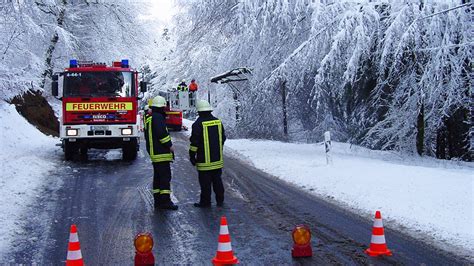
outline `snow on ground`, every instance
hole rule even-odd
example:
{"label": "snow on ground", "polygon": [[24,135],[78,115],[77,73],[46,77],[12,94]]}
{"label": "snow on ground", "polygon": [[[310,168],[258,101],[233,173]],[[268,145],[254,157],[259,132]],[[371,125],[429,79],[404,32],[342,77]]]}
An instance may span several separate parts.
{"label": "snow on ground", "polygon": [[[451,162],[413,157],[413,156],[403,158],[389,152],[373,151],[361,147],[340,143],[333,143],[333,164],[327,166],[324,146],[315,144],[298,144],[269,141],[236,139],[226,141],[227,153],[250,162],[256,167],[272,175],[305,188],[316,194],[336,202],[367,217],[373,217],[375,210],[381,210],[387,225],[392,224],[391,227],[409,231],[413,236],[427,240],[433,239],[437,245],[449,250],[459,247],[463,248],[462,254],[472,254],[474,250],[474,236],[473,209],[474,189],[473,163]],[[448,243],[450,247],[443,245]]]}
{"label": "snow on ground", "polygon": [[[439,247],[474,259],[474,163],[439,160],[383,151],[374,151],[355,145],[333,142],[331,154],[333,163],[327,166],[324,145],[289,143],[274,141],[239,139],[229,139],[224,146],[226,154],[239,159],[243,159],[262,171],[301,187],[329,201],[333,202],[361,215],[372,219],[376,210],[380,210],[387,226],[404,231],[417,238],[432,242]],[[190,129],[185,134],[190,135],[192,122],[184,119],[182,123]]]}
{"label": "snow on ground", "polygon": [[54,161],[57,161],[57,157],[58,149],[55,145],[59,140],[46,136],[29,123],[18,113],[13,105],[0,101],[0,171],[3,175],[0,175],[0,259],[4,256],[9,249],[16,236],[21,235],[21,228],[32,220],[25,220],[26,210],[34,204],[36,199],[40,197],[42,186],[47,181],[49,172],[55,169]]}

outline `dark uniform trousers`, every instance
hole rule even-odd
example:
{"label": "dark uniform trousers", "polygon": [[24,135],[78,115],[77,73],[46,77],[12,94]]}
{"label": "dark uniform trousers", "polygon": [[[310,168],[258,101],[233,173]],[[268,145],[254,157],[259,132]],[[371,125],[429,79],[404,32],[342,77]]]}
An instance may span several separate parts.
{"label": "dark uniform trousers", "polygon": [[155,203],[160,204],[165,204],[171,202],[170,193],[171,189],[170,185],[171,177],[172,177],[171,172],[170,162],[154,162],[152,163],[154,171],[153,185],[154,197]]}
{"label": "dark uniform trousers", "polygon": [[198,171],[199,182],[200,184],[201,190],[200,203],[206,205],[211,204],[211,184],[214,191],[217,204],[223,203],[224,199],[224,188],[223,183],[221,177],[222,173],[222,169],[215,169],[217,170],[202,171]]}

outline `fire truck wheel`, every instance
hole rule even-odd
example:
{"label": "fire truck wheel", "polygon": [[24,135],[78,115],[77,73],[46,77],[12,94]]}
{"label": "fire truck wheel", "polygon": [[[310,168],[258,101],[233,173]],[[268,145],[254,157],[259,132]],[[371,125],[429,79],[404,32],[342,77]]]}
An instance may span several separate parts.
{"label": "fire truck wheel", "polygon": [[64,147],[65,160],[72,160],[74,156],[74,155],[77,151],[77,147],[76,147],[75,143],[71,143],[66,141],[65,140]]}
{"label": "fire truck wheel", "polygon": [[131,141],[130,143],[124,144],[123,148],[122,149],[123,154],[122,156],[123,160],[127,161],[131,161],[136,159],[137,155],[137,145],[136,141]]}
{"label": "fire truck wheel", "polygon": [[81,147],[80,150],[81,160],[86,161],[88,160],[88,148],[86,147]]}
{"label": "fire truck wheel", "polygon": [[181,125],[179,126],[175,126],[175,130],[177,131],[181,131],[182,130],[182,126]]}

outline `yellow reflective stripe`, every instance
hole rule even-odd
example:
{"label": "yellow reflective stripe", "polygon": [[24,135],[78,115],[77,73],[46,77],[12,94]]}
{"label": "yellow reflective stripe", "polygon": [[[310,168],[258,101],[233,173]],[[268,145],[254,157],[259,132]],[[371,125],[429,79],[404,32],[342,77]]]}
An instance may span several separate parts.
{"label": "yellow reflective stripe", "polygon": [[203,125],[208,127],[209,126],[213,126],[222,124],[221,123],[221,121],[219,120],[210,120],[212,121],[208,121],[202,122]]}
{"label": "yellow reflective stripe", "polygon": [[189,150],[193,152],[197,152],[198,148],[198,147],[190,145],[190,146]]}
{"label": "yellow reflective stripe", "polygon": [[218,128],[219,140],[219,149],[220,157],[220,161],[223,161],[223,151],[222,134],[223,136],[222,131],[222,124],[219,120]]}
{"label": "yellow reflective stripe", "polygon": [[173,159],[173,157],[172,153],[164,153],[166,154],[150,155],[152,162],[157,162],[172,161]]}
{"label": "yellow reflective stripe", "polygon": [[206,171],[219,169],[223,168],[224,164],[221,160],[220,162],[216,162],[212,164],[199,163],[195,166],[197,166],[197,170],[202,171]]}
{"label": "yellow reflective stripe", "polygon": [[150,116],[148,117],[146,117],[145,120],[147,123],[151,123],[152,119],[152,117]]}
{"label": "yellow reflective stripe", "polygon": [[153,143],[153,138],[151,122],[151,116],[149,121],[147,118],[147,122],[149,125],[147,127],[148,131],[149,145],[150,146],[149,149],[150,150],[149,154],[151,158],[154,154]]}
{"label": "yellow reflective stripe", "polygon": [[209,140],[208,131],[208,127],[206,124],[206,122],[203,122],[203,135],[204,147],[205,163],[210,163],[210,151]]}
{"label": "yellow reflective stripe", "polygon": [[205,162],[203,163],[211,163],[210,156],[209,138],[208,133],[208,127],[213,126],[218,126],[219,141],[219,145],[220,151],[219,150],[220,156],[220,161],[223,161],[223,157],[222,148],[223,150],[222,143],[222,124],[220,120],[211,120],[213,121],[208,121],[202,122],[203,126],[204,149],[205,157]]}
{"label": "yellow reflective stripe", "polygon": [[166,114],[173,115],[178,115],[182,113],[175,111],[168,111],[170,112],[166,112]]}
{"label": "yellow reflective stripe", "polygon": [[161,189],[160,194],[171,194],[171,190],[162,190]]}
{"label": "yellow reflective stripe", "polygon": [[162,143],[163,144],[169,141],[171,141],[171,137],[169,135],[159,140],[161,144]]}
{"label": "yellow reflective stripe", "polygon": [[153,189],[152,192],[154,194],[159,194],[160,193],[160,189]]}
{"label": "yellow reflective stripe", "polygon": [[223,164],[223,160],[219,160],[221,161],[217,161],[209,163],[197,163],[198,166],[208,166],[221,165]]}

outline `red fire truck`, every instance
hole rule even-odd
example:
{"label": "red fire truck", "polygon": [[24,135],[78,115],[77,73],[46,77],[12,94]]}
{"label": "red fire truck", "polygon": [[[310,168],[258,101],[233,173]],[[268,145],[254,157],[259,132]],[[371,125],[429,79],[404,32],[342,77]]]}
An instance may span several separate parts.
{"label": "red fire truck", "polygon": [[129,66],[128,60],[122,60],[118,62],[113,62],[110,67],[104,63],[82,62],[72,59],[68,68],[63,72],[53,75],[52,92],[54,96],[59,96],[59,87],[62,87],[61,99],[62,103],[62,114],[60,118],[60,136],[66,160],[71,160],[75,154],[79,152],[85,156],[89,148],[106,149],[122,148],[124,160],[132,160],[136,158],[139,147],[139,133],[138,126],[140,122],[138,117],[138,93],[146,91],[146,82],[138,82],[138,73]]}

